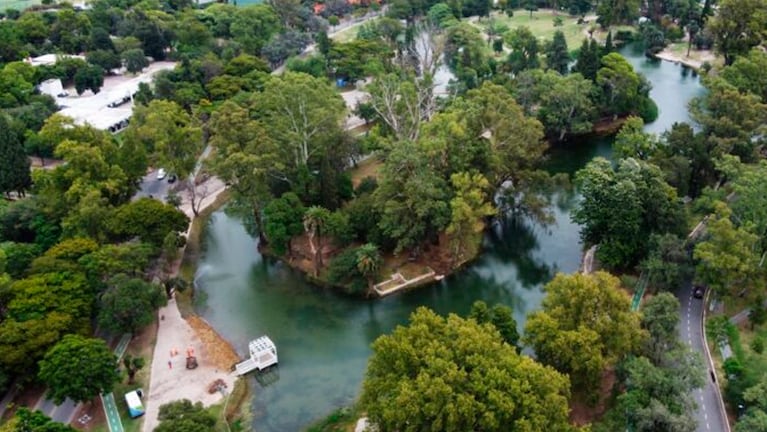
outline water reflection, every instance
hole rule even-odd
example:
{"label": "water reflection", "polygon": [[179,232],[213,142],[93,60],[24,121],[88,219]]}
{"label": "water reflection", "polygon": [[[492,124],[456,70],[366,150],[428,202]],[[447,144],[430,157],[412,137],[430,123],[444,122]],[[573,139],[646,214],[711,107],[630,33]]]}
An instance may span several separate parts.
{"label": "water reflection", "polygon": [[[485,240],[485,253],[467,269],[434,285],[375,301],[352,299],[307,284],[303,277],[279,262],[263,258],[257,251],[257,241],[247,233],[240,219],[217,211],[212,218],[206,234],[207,248],[198,273],[198,283],[207,300],[197,310],[244,355],[248,341],[267,333],[277,345],[280,359],[278,379],[263,388],[252,376],[250,380],[256,389],[253,405],[254,427],[260,432],[299,430],[338,407],[349,404],[357,397],[373,339],[403,323],[415,308],[424,304],[441,314],[451,313],[466,314],[475,300],[483,300],[490,304],[498,302],[511,306],[521,331],[527,313],[538,308],[543,297],[541,286],[557,272],[574,272],[580,267],[581,249],[578,228],[570,219],[570,212],[579,197],[573,190],[560,190],[554,197],[553,224],[545,227],[523,219],[504,220],[487,233]],[[662,116],[646,130],[660,132],[676,121],[687,121],[686,105],[690,98],[703,93],[697,78],[672,64],[647,61],[643,55],[628,57],[636,68],[647,75],[654,88],[651,94],[658,104]],[[573,142],[553,149],[546,167],[550,172],[573,174],[595,156],[610,156],[611,140],[596,138],[581,142]]]}

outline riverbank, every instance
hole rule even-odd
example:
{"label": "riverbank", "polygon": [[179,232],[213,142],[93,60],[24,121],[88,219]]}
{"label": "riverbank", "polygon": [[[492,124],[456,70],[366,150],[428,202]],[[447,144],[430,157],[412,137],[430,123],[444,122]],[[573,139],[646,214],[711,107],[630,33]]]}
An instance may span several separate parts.
{"label": "riverbank", "polygon": [[[142,431],[151,432],[158,424],[157,415],[161,405],[182,399],[200,402],[217,414],[220,422],[225,422],[222,428],[227,429],[230,422],[247,423],[247,414],[242,405],[250,399],[250,390],[244,381],[238,380],[230,372],[233,365],[240,360],[236,350],[203,319],[194,313],[193,306],[194,291],[193,286],[194,274],[201,251],[202,234],[211,214],[223,206],[229,200],[229,194],[220,180],[212,178],[208,181],[212,191],[202,202],[200,214],[196,218],[187,202],[181,208],[192,220],[186,234],[187,240],[180,262],[174,272],[188,282],[188,289],[177,291],[167,305],[158,311],[158,329],[153,351],[149,388],[146,404],[146,413]],[[210,385],[218,380],[222,380],[226,386],[223,391],[210,392]],[[197,358],[197,368],[187,370],[186,357],[192,355]]]}
{"label": "riverbank", "polygon": [[716,65],[723,61],[710,50],[690,50],[690,56],[687,55],[687,48],[686,43],[677,43],[668,46],[658,53],[653,56],[658,59],[675,63],[700,71],[704,64]]}

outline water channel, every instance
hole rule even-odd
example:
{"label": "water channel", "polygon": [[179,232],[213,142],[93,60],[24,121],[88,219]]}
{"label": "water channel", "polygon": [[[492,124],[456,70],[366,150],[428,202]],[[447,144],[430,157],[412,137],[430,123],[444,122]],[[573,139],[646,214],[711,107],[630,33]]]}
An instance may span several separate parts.
{"label": "water channel", "polygon": [[[486,234],[484,255],[465,270],[434,285],[374,301],[354,300],[310,285],[283,264],[263,257],[258,253],[256,241],[248,235],[240,222],[220,211],[213,215],[206,234],[206,252],[198,270],[198,284],[204,300],[197,310],[244,355],[249,340],[267,333],[277,344],[280,365],[270,384],[264,386],[251,377],[255,390],[253,405],[254,426],[258,432],[297,431],[341,406],[350,404],[358,395],[372,341],[403,323],[415,308],[424,305],[442,314],[453,313],[466,314],[474,301],[481,299],[491,304],[500,302],[511,306],[521,330],[527,313],[539,307],[542,297],[541,287],[557,272],[573,272],[579,268],[582,250],[577,226],[570,221],[569,213],[577,199],[576,194],[562,192],[553,209],[556,224],[544,228],[526,221],[496,225]],[[660,119],[646,127],[649,132],[661,132],[677,121],[688,121],[686,102],[704,91],[697,77],[674,63],[647,60],[642,54],[626,48],[623,53],[653,84],[652,96],[660,108]],[[548,165],[551,171],[573,173],[595,156],[610,156],[610,139],[592,139],[553,151]]]}

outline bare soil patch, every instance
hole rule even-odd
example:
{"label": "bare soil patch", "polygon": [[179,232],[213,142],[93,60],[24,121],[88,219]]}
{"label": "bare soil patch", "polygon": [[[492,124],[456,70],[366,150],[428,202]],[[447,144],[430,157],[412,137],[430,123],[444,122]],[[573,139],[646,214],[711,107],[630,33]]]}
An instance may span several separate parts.
{"label": "bare soil patch", "polygon": [[571,398],[570,422],[574,424],[580,426],[595,422],[603,416],[609,407],[611,399],[612,390],[616,380],[615,370],[611,368],[603,373],[600,388],[600,399],[597,404],[591,405],[587,403],[588,398],[575,392]]}

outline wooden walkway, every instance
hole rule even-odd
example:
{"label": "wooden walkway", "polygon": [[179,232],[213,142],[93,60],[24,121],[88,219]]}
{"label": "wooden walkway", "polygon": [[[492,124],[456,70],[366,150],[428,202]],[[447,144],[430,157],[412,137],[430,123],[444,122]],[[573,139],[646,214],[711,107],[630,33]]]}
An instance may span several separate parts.
{"label": "wooden walkway", "polygon": [[429,279],[433,281],[439,280],[439,278],[433,270],[429,268],[429,272],[418,276],[412,279],[406,279],[398,272],[391,275],[390,279],[375,285],[373,288],[376,293],[381,297],[389,295]]}

